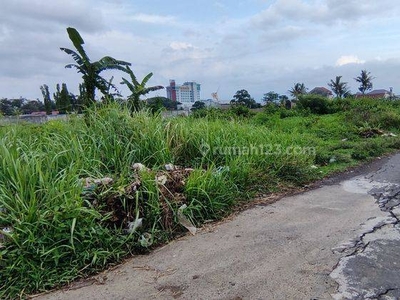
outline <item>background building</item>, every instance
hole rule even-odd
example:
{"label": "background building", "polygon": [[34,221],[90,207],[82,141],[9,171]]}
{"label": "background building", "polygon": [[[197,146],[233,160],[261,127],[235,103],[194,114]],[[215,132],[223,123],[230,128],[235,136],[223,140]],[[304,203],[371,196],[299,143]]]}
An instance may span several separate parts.
{"label": "background building", "polygon": [[201,89],[200,84],[194,82],[186,82],[181,85],[177,85],[174,80],[170,80],[170,85],[166,88],[167,92],[167,98],[171,99],[172,101],[176,101],[181,103],[183,108],[190,108],[195,101],[200,101],[200,93]]}
{"label": "background building", "polygon": [[167,94],[167,98],[169,98],[171,100],[176,102],[177,101],[176,96],[176,87],[175,80],[170,80],[169,86],[167,87],[166,88]]}
{"label": "background building", "polygon": [[329,98],[333,98],[333,92],[328,89],[324,87],[316,87],[310,91],[309,94],[317,95]]}

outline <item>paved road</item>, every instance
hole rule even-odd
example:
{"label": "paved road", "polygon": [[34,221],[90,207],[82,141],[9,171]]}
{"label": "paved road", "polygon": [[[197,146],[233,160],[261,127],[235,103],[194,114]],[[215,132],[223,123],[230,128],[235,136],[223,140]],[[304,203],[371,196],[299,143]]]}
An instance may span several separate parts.
{"label": "paved road", "polygon": [[400,231],[399,227],[400,181],[400,155],[395,155],[390,159],[379,162],[360,174],[338,180],[325,181],[320,187],[304,193],[284,198],[271,205],[260,205],[242,212],[231,220],[215,227],[211,230],[204,230],[194,236],[182,238],[146,256],[134,257],[116,269],[103,273],[91,280],[73,285],[70,290],[60,291],[40,297],[42,299],[239,299],[400,299]]}

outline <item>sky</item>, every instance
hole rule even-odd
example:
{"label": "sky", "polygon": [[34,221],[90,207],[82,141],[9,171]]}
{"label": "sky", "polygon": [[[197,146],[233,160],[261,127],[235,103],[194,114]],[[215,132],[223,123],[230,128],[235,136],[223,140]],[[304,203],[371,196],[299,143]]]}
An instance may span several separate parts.
{"label": "sky", "polygon": [[[53,93],[57,83],[66,83],[71,92],[77,93],[81,77],[74,69],[64,69],[65,64],[74,63],[71,57],[58,48],[73,48],[66,31],[67,26],[76,28],[84,39],[86,52],[93,61],[108,55],[131,63],[135,75],[140,79],[151,72],[155,73],[148,84],[168,86],[170,78],[179,83],[194,81],[201,84],[201,99],[211,98],[211,93],[217,91],[222,102],[229,102],[237,90],[246,89],[256,101],[260,101],[265,93],[272,91],[285,95],[296,82],[304,83],[309,90],[317,86],[328,87],[327,82],[339,75],[356,94],[359,84],[354,80],[365,68],[373,77],[374,89],[393,89],[394,93],[400,94],[400,1],[396,0],[184,0],[177,1],[146,0],[0,0],[0,98],[15,98],[42,99],[40,85],[47,84]],[[121,77],[130,78],[125,73],[108,71],[102,74],[107,78],[114,76],[114,83],[120,83]],[[153,92],[150,96],[166,96],[166,90]],[[129,90],[118,84],[123,96],[129,96]]]}

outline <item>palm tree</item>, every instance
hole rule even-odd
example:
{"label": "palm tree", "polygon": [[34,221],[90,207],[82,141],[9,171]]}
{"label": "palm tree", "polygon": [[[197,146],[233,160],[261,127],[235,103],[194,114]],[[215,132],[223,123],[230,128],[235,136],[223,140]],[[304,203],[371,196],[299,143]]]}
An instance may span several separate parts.
{"label": "palm tree", "polygon": [[109,56],[106,56],[95,62],[91,62],[83,47],[84,41],[77,30],[68,26],[67,30],[69,37],[77,51],[65,48],[59,48],[64,52],[72,56],[76,64],[69,64],[64,67],[69,68],[76,68],[78,72],[82,74],[83,82],[83,86],[85,93],[84,102],[84,106],[89,106],[95,102],[95,94],[96,88],[100,90],[106,96],[110,84],[107,80],[100,76],[100,73],[105,70],[114,69],[125,71],[124,66],[128,66],[132,64],[124,61],[117,60]]}
{"label": "palm tree", "polygon": [[336,77],[335,81],[331,80],[331,82],[327,85],[331,87],[333,92],[335,93],[337,98],[341,98],[346,95],[349,94],[349,90],[347,86],[347,82],[341,82],[341,80],[342,76],[336,76]]}
{"label": "palm tree", "polygon": [[153,73],[150,73],[145,76],[141,83],[139,83],[136,77],[131,69],[127,66],[124,71],[130,75],[131,81],[126,80],[128,79],[123,78],[121,84],[126,84],[132,94],[128,98],[128,103],[130,107],[132,112],[140,110],[140,96],[146,95],[150,92],[159,90],[165,87],[158,85],[159,86],[146,87],[147,83],[153,75]]}
{"label": "palm tree", "polygon": [[297,101],[299,96],[307,93],[307,89],[304,84],[305,83],[296,83],[292,89],[288,90],[291,95],[292,95]]}
{"label": "palm tree", "polygon": [[362,70],[361,73],[361,75],[353,79],[360,83],[359,91],[364,95],[366,91],[371,90],[373,87],[372,81],[374,78],[372,77],[370,72],[367,72],[367,70]]}

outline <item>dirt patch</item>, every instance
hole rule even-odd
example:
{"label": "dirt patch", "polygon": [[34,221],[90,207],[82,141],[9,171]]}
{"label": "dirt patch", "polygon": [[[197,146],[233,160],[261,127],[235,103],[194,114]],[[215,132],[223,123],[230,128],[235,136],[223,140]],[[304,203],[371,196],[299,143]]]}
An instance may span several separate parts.
{"label": "dirt patch", "polygon": [[185,287],[174,285],[162,285],[164,286],[160,286],[157,288],[159,292],[167,292],[175,299],[177,299],[181,297],[184,293]]}

